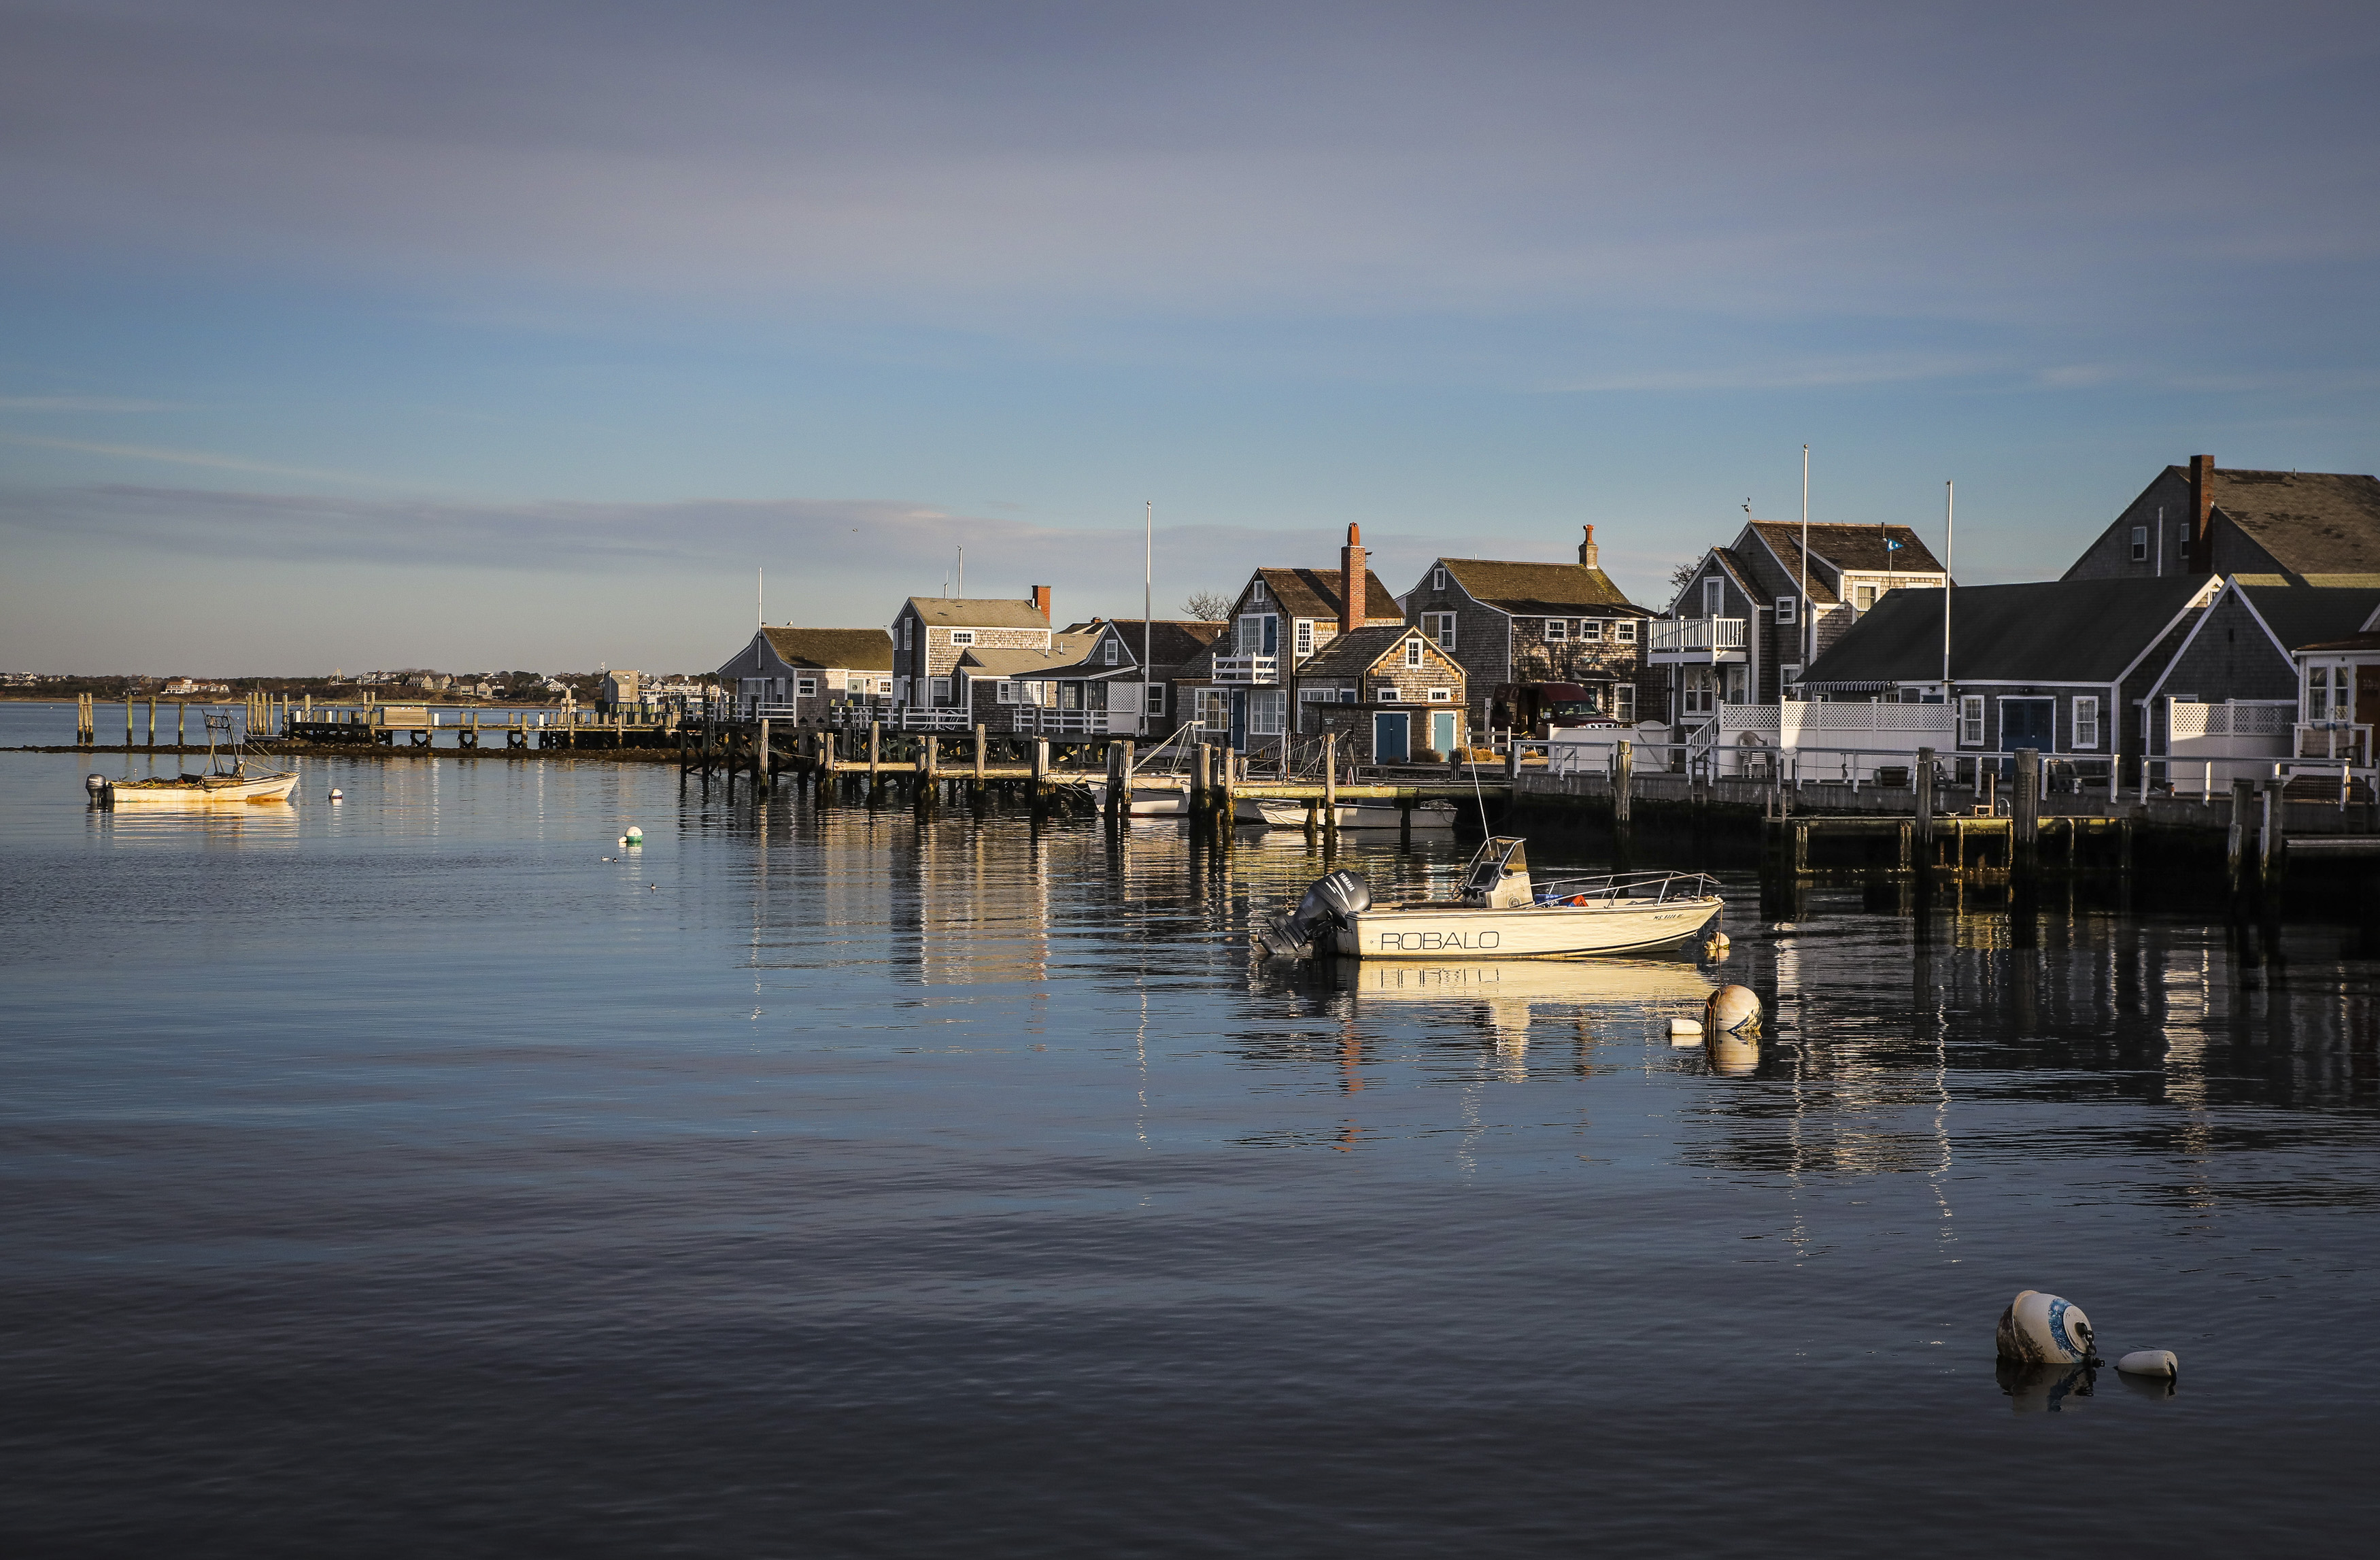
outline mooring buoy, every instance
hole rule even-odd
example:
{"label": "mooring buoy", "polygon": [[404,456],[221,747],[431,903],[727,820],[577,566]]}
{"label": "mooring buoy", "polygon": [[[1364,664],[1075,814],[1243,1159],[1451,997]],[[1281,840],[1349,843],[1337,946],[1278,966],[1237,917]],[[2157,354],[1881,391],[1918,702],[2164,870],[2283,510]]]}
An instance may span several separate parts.
{"label": "mooring buoy", "polygon": [[2002,1314],[1996,1332],[1997,1353],[2001,1359],[2025,1364],[2097,1366],[2093,1330],[2083,1310],[2058,1296],[2029,1290],[2021,1291]]}
{"label": "mooring buoy", "polygon": [[1704,1027],[1709,1032],[1719,1033],[1759,1029],[1762,1011],[1758,995],[1747,987],[1730,984],[1718,988],[1706,1001]]}

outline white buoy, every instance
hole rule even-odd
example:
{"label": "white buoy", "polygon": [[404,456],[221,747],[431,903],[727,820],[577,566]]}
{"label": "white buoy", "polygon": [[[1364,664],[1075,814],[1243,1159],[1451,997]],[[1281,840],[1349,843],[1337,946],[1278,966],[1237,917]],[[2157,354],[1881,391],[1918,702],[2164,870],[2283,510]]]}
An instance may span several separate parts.
{"label": "white buoy", "polygon": [[344,797],[343,790],[334,787],[329,793],[328,798],[329,801],[337,802],[343,800]]}
{"label": "white buoy", "polygon": [[2054,1295],[2024,1289],[2017,1295],[1999,1320],[1995,1336],[1999,1359],[2023,1364],[2097,1365],[2093,1330],[2086,1315],[2070,1301]]}
{"label": "white buoy", "polygon": [[644,837],[640,827],[631,825],[623,837],[623,844],[634,846],[641,846]]}
{"label": "white buoy", "polygon": [[1759,1029],[1762,1011],[1758,995],[1747,987],[1730,984],[1715,991],[1706,1002],[1704,1027],[1708,1032],[1718,1033]]}
{"label": "white buoy", "polygon": [[1688,1018],[1672,1018],[1670,1023],[1670,1034],[1672,1045],[1688,1046],[1700,1044],[1703,1035],[1703,1026],[1698,1020]]}
{"label": "white buoy", "polygon": [[2178,1358],[2171,1350],[2133,1350],[2116,1360],[2116,1370],[2125,1374],[2170,1380],[2178,1379]]}

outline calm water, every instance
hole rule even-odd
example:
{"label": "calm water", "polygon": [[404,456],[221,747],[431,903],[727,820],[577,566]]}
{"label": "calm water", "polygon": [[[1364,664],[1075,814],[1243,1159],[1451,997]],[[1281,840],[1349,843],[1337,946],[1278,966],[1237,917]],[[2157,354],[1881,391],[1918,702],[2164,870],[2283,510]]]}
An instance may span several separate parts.
{"label": "calm water", "polygon": [[[14,1554],[1124,1554],[2365,1552],[2380,1381],[2370,1297],[2380,1249],[2380,1031],[2374,962],[2353,929],[2292,928],[2281,961],[2247,957],[2221,925],[2068,911],[1905,919],[1839,895],[1773,928],[1737,884],[1729,962],[1458,971],[1451,990],[1259,968],[1241,934],[1319,871],[1298,840],[1208,857],[1172,825],[1030,827],[1021,817],[707,801],[669,771],[586,763],[307,762],[299,806],[197,821],[86,812],[75,757],[0,753],[0,1535]],[[2114,1348],[2174,1347],[2185,1375],[2169,1398],[2118,1380],[2004,1388],[1991,1357],[1996,1315],[2025,1286],[2074,1298]],[[1777,1016],[1750,1073],[1668,1044],[1666,1021],[1719,977],[1756,986]],[[1353,851],[1378,880],[1448,871],[1453,847]]]}

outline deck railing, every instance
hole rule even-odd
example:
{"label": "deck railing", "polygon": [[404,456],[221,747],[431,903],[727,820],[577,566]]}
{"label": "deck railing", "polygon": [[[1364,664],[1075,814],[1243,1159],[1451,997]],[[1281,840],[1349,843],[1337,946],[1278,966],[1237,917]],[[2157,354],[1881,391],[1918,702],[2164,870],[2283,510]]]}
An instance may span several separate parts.
{"label": "deck railing", "polygon": [[1280,656],[1247,654],[1215,657],[1213,664],[1216,682],[1242,685],[1271,685],[1280,683]]}
{"label": "deck railing", "polygon": [[1648,650],[1653,652],[1686,652],[1742,650],[1746,642],[1746,619],[1721,617],[1698,617],[1673,619],[1653,619],[1649,625]]}

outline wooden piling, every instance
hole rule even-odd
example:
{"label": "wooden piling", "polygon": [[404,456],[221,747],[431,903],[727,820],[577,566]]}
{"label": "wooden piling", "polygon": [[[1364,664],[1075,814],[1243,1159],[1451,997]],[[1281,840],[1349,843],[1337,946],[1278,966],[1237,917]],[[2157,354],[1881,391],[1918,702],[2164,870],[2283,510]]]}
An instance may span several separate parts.
{"label": "wooden piling", "polygon": [[1930,867],[1935,858],[1934,843],[1935,778],[1935,749],[1922,746],[1918,750],[1914,782],[1914,844],[1918,862]]}
{"label": "wooden piling", "polygon": [[1323,772],[1322,826],[1327,833],[1335,834],[1337,827],[1337,773],[1336,751],[1338,734],[1333,731],[1325,734]]}
{"label": "wooden piling", "polygon": [[157,700],[152,696],[148,701],[147,746],[152,752],[156,743],[157,713]]}
{"label": "wooden piling", "polygon": [[2264,786],[2262,828],[2260,842],[2260,879],[2263,886],[2268,893],[2277,886],[2284,859],[2282,838],[2286,826],[2286,797],[2283,781],[2277,774]]}
{"label": "wooden piling", "polygon": [[1192,803],[1194,813],[1204,813],[1213,806],[1213,750],[1211,744],[1201,742],[1195,746]]}
{"label": "wooden piling", "polygon": [[773,785],[773,768],[771,745],[771,724],[768,717],[762,716],[759,723],[759,738],[754,765],[754,781],[757,794],[764,795]]}
{"label": "wooden piling", "polygon": [[974,727],[973,787],[979,794],[985,786],[985,773],[987,765],[987,725],[978,723]]}
{"label": "wooden piling", "polygon": [[2016,750],[2011,804],[2012,871],[2030,874],[2037,864],[2041,769],[2039,750],[2027,748]]}
{"label": "wooden piling", "polygon": [[1614,748],[1612,775],[1614,816],[1615,825],[1622,830],[1629,826],[1633,813],[1633,744],[1624,738],[1616,742]]}
{"label": "wooden piling", "polygon": [[880,760],[881,721],[870,721],[869,729],[867,764],[868,777],[872,787],[878,774]]}

